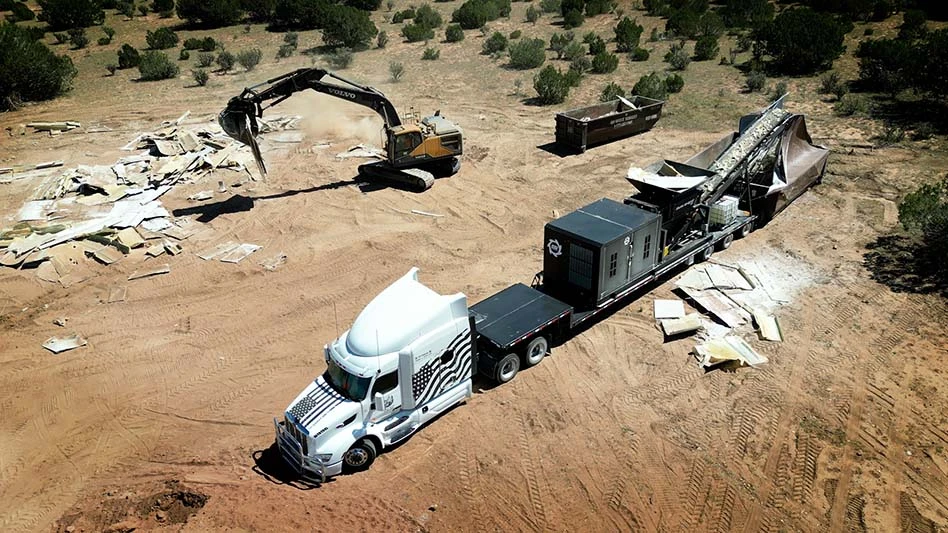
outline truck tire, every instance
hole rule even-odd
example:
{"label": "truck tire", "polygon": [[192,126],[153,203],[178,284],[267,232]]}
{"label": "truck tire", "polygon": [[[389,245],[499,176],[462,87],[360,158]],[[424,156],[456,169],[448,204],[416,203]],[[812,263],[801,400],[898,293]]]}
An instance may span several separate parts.
{"label": "truck tire", "polygon": [[377,451],[374,442],[370,439],[362,439],[351,447],[343,456],[343,468],[348,473],[352,473],[367,470],[377,457]]}
{"label": "truck tire", "polygon": [[739,234],[741,238],[747,237],[753,230],[753,222],[750,222],[741,227],[740,231],[739,229]]}
{"label": "truck tire", "polygon": [[534,366],[540,363],[548,352],[549,350],[549,343],[546,338],[542,336],[538,336],[529,343],[524,354],[524,366],[527,368]]}
{"label": "truck tire", "polygon": [[520,357],[516,354],[512,353],[506,355],[496,364],[494,376],[496,383],[503,384],[510,382],[518,374],[520,367]]}
{"label": "truck tire", "polygon": [[709,245],[702,250],[698,252],[697,257],[698,261],[707,261],[712,256],[714,247],[713,245]]}
{"label": "truck tire", "polygon": [[734,234],[729,233],[722,239],[718,243],[720,250],[725,250],[730,247],[733,242],[734,238]]}

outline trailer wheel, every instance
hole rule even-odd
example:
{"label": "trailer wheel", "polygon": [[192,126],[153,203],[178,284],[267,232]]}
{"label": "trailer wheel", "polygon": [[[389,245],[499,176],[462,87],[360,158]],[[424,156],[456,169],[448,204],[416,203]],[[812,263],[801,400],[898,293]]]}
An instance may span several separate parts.
{"label": "trailer wheel", "polygon": [[538,336],[529,343],[526,349],[524,360],[526,368],[534,366],[540,363],[548,352],[549,348],[549,344],[546,338],[542,336]]}
{"label": "trailer wheel", "polygon": [[495,366],[495,380],[500,384],[504,384],[512,381],[519,371],[520,367],[520,358],[517,354],[511,353],[502,358]]}
{"label": "trailer wheel", "polygon": [[734,238],[734,234],[728,234],[719,242],[719,246],[721,250],[725,250],[730,247],[733,242]]}
{"label": "trailer wheel", "polygon": [[753,230],[753,222],[750,222],[742,226],[740,230],[739,230],[741,239],[742,238],[747,237]]}
{"label": "trailer wheel", "polygon": [[368,469],[377,457],[377,452],[375,444],[369,439],[362,439],[352,446],[343,456],[343,465],[345,470],[349,473],[363,471]]}
{"label": "trailer wheel", "polygon": [[699,261],[707,261],[712,256],[714,247],[713,245],[708,245],[708,246],[699,252],[698,251]]}

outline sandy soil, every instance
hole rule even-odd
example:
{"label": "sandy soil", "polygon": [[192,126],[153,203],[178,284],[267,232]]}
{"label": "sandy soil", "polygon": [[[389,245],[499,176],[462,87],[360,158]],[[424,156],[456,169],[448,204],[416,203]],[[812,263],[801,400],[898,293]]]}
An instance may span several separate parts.
{"label": "sandy soil", "polygon": [[[305,142],[269,158],[269,181],[247,183],[200,205],[185,199],[199,190],[242,181],[233,173],[178,188],[162,199],[168,207],[200,219],[201,232],[183,243],[186,253],[170,258],[171,274],[126,282],[145,259],[134,254],[108,267],[90,263],[94,277],[66,289],[37,280],[33,271],[0,269],[0,531],[180,530],[455,531],[534,530],[577,531],[944,531],[948,526],[948,395],[943,362],[948,354],[948,304],[936,296],[898,294],[872,281],[861,263],[866,244],[896,224],[895,200],[916,183],[946,172],[945,152],[922,142],[875,150],[865,147],[876,123],[840,120],[814,95],[815,79],[793,80],[792,110],[806,113],[814,137],[834,149],[827,178],[766,227],[717,255],[717,261],[766,264],[791,298],[778,312],[787,342],[752,344],[771,359],[762,369],[704,373],[693,360],[690,339],[664,343],[651,315],[651,298],[673,296],[666,282],[555,350],[552,357],[506,386],[484,390],[378,460],[370,471],[311,489],[283,481],[272,465],[272,419],[324,367],[320,347],[338,334],[376,293],[414,265],[436,291],[465,291],[472,303],[541,269],[542,226],[554,216],[601,197],[620,198],[629,191],[624,170],[662,157],[683,158],[727,132],[741,113],[762,106],[764,97],[739,95],[740,73],[720,67],[713,85],[698,82],[706,63],[689,72],[685,92],[671,99],[667,117],[648,133],[565,159],[538,148],[552,140],[552,110],[525,105],[511,91],[518,75],[476,54],[482,37],[471,31],[462,47],[443,46],[440,63],[412,63],[403,83],[386,82],[388,59],[419,57],[424,45],[392,44],[389,50],[361,53],[347,75],[379,86],[401,108],[440,109],[465,127],[466,153],[461,172],[420,195],[389,188],[361,189],[352,182],[357,163],[335,161],[333,154],[365,138],[364,109],[339,114],[337,104],[316,96],[289,100],[280,110],[305,115]],[[310,63],[303,57],[216,79],[208,89],[184,89],[189,79],[143,85],[90,74],[64,99],[0,116],[0,127],[56,117],[109,126],[112,132],[2,138],[3,158],[21,163],[64,158],[68,164],[113,162],[125,142],[190,108],[196,123],[208,121],[241,86]],[[258,243],[264,248],[238,265],[202,261],[193,252],[226,240]],[[90,344],[55,357],[40,347],[45,338],[65,331],[52,322],[61,317]],[[0,185],[0,214],[12,217],[36,183]],[[708,113],[724,120],[690,127],[680,119],[710,100]],[[586,84],[569,102],[580,106],[608,80]],[[127,302],[107,304],[110,287],[128,284]],[[350,127],[327,127],[320,109],[351,121]],[[287,264],[269,273],[259,263],[283,252]],[[642,67],[624,65],[620,74],[630,86]],[[412,208],[442,214],[442,219],[413,215]]]}

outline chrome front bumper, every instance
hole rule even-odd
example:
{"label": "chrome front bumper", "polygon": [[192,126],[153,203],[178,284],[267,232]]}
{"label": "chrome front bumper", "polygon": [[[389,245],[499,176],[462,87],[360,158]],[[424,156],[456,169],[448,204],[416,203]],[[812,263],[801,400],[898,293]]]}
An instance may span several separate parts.
{"label": "chrome front bumper", "polygon": [[341,473],[342,462],[327,465],[317,460],[311,459],[304,454],[302,446],[285,426],[283,421],[274,418],[274,422],[276,437],[276,442],[282,458],[297,474],[304,481],[324,483],[327,478]]}

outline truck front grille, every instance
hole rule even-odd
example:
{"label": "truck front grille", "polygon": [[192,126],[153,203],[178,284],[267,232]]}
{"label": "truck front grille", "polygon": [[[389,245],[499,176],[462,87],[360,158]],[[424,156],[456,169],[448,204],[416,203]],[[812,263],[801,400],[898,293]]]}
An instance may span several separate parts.
{"label": "truck front grille", "polygon": [[299,426],[288,418],[285,418],[285,426],[290,434],[301,446],[302,451],[304,455],[308,455],[308,440],[305,435],[299,428]]}

